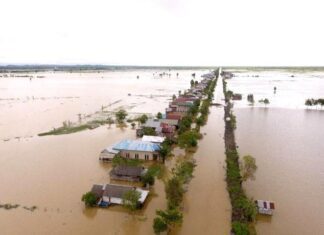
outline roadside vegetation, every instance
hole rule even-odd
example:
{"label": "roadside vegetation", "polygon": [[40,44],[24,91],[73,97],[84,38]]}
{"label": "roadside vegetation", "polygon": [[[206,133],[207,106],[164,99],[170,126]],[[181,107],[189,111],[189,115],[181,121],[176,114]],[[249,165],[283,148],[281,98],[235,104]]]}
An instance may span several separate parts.
{"label": "roadside vegetation", "polygon": [[[163,232],[170,232],[170,230],[177,226],[181,226],[183,218],[181,206],[183,201],[183,196],[186,191],[186,187],[192,178],[195,166],[196,166],[195,161],[191,158],[185,158],[177,164],[172,170],[170,178],[165,183],[165,188],[167,203],[167,208],[164,210],[156,210],[156,216],[153,222],[154,233],[159,234]],[[209,107],[211,103],[218,76],[218,69],[215,73],[217,78],[207,84],[204,94],[206,98],[201,101],[195,101],[193,106],[189,109],[187,113],[180,122],[176,142],[178,146],[187,150],[196,147],[201,136],[199,131],[201,126],[206,123],[209,111]],[[163,158],[171,154],[171,145],[176,143],[170,140],[168,140],[164,142],[163,141],[160,153]],[[191,87],[195,86],[199,83],[195,83],[193,79],[191,82]],[[193,124],[197,124],[195,128],[192,128]],[[180,90],[178,94],[182,94]]]}
{"label": "roadside vegetation", "polygon": [[253,200],[247,197],[242,187],[242,182],[248,179],[252,179],[257,168],[255,163],[255,159],[251,156],[247,156],[243,157],[243,161],[240,165],[239,158],[239,154],[237,150],[237,145],[236,145],[234,132],[236,128],[236,119],[232,111],[233,105],[229,102],[230,98],[226,96],[227,92],[226,83],[224,80],[223,90],[226,101],[226,106],[224,107],[225,133],[224,138],[225,142],[226,164],[226,176],[227,188],[232,206],[232,233],[236,235],[246,235],[255,234],[254,222],[257,214],[257,209]]}

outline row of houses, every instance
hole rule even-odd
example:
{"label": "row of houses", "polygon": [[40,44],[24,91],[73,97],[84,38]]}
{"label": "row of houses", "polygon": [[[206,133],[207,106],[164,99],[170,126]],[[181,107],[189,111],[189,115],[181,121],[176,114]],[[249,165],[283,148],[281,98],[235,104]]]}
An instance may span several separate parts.
{"label": "row of houses", "polygon": [[[204,89],[207,87],[209,81],[213,80],[214,76],[212,73],[204,75],[202,81],[178,97],[172,100],[161,119],[153,118],[149,119],[138,129],[136,131],[137,136],[142,136],[141,139],[132,140],[126,139],[119,142],[102,150],[100,154],[99,159],[103,161],[111,161],[117,155],[126,159],[153,160],[160,160],[160,144],[167,138],[172,138],[179,125],[179,123],[193,105],[195,101],[202,98]],[[144,203],[148,195],[149,191],[136,187],[112,184],[94,184],[91,191],[96,197],[99,206],[105,207],[111,204],[122,204],[122,199],[125,192],[132,190],[140,192],[141,196],[139,201],[140,205]],[[117,166],[111,170],[109,174],[111,180],[140,181],[142,177],[148,170],[140,166]],[[145,127],[153,129],[157,135],[157,136],[142,135]]]}
{"label": "row of houses", "polygon": [[180,95],[169,103],[169,106],[166,110],[161,119],[155,118],[148,119],[141,127],[136,130],[136,136],[142,136],[143,128],[152,128],[158,136],[148,136],[144,135],[142,139],[132,140],[123,140],[115,144],[104,149],[101,153],[99,159],[105,161],[110,161],[117,154],[122,157],[130,159],[151,160],[159,160],[160,156],[159,152],[161,143],[163,142],[165,138],[170,138],[174,136],[175,132],[179,126],[179,123],[193,105],[195,101],[199,100],[203,95],[203,90],[207,87],[209,82],[215,77],[214,73],[210,73],[202,76],[203,78],[200,82],[188,90],[182,95]]}

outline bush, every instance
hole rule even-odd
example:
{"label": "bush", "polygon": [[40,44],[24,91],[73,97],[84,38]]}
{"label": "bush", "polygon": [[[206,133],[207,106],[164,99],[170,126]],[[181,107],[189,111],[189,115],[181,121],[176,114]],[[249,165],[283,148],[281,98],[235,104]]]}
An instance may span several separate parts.
{"label": "bush", "polygon": [[247,224],[245,223],[243,223],[236,221],[235,220],[232,224],[232,230],[235,235],[249,235],[249,229]]}
{"label": "bush", "polygon": [[165,211],[161,210],[157,210],[156,213],[158,217],[155,218],[153,226],[155,233],[159,234],[161,232],[168,230],[173,227],[177,225],[181,225],[183,220],[183,216],[181,212],[176,209],[169,209]]}
{"label": "bush", "polygon": [[115,117],[116,115],[116,120],[120,123],[122,123],[124,121],[128,114],[127,113],[124,109],[119,110],[117,113],[116,111]]}
{"label": "bush", "polygon": [[183,185],[181,181],[178,177],[173,177],[167,181],[165,189],[166,193],[166,197],[168,201],[168,208],[170,209],[178,207],[182,201],[184,192]]}
{"label": "bush", "polygon": [[148,171],[147,170],[146,174],[141,177],[141,181],[143,184],[143,186],[146,186],[148,184],[152,186],[153,184],[154,186],[155,181],[154,174],[152,172]]}
{"label": "bush", "polygon": [[199,137],[199,133],[198,133],[195,131],[187,131],[183,133],[178,137],[178,142],[179,146],[183,148],[192,147],[196,147],[197,145],[197,140]]}
{"label": "bush", "polygon": [[97,201],[97,199],[95,195],[91,192],[88,192],[83,195],[81,200],[85,203],[86,206],[91,207],[95,206]]}
{"label": "bush", "polygon": [[168,228],[167,224],[165,223],[161,217],[157,217],[154,219],[153,226],[154,231],[156,234],[160,234],[162,232],[166,231]]}
{"label": "bush", "polygon": [[138,118],[136,119],[142,124],[146,123],[147,119],[148,121],[148,116],[145,114],[142,115]]}
{"label": "bush", "polygon": [[133,211],[139,208],[139,200],[141,196],[141,193],[139,191],[133,190],[129,190],[123,194],[122,201],[122,205],[126,208],[132,211]]}
{"label": "bush", "polygon": [[160,112],[158,112],[156,116],[158,119],[162,119],[162,113]]}
{"label": "bush", "polygon": [[149,127],[143,127],[142,129],[143,135],[145,135],[156,136],[157,134],[155,130],[153,129],[155,128]]}
{"label": "bush", "polygon": [[184,161],[177,165],[174,171],[175,176],[179,178],[183,183],[187,183],[193,176],[193,172],[196,165],[194,162],[195,161]]}

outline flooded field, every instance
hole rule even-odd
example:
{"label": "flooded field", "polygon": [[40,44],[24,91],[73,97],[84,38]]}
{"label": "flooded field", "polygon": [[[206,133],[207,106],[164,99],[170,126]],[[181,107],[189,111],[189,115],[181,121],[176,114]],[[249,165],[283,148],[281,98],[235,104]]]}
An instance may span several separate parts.
{"label": "flooded field", "polygon": [[5,139],[11,139],[17,137],[29,137],[62,125],[62,122],[67,120],[74,121],[78,121],[78,114],[85,116],[94,115],[99,112],[104,108],[104,111],[115,111],[121,108],[126,109],[130,114],[135,115],[139,113],[144,113],[155,114],[160,111],[164,111],[173,94],[178,94],[179,90],[188,89],[190,86],[191,74],[196,73],[197,80],[201,79],[200,76],[204,71],[183,70],[166,72],[171,74],[171,76],[166,75],[158,76],[163,71],[151,70],[131,70],[127,71],[70,73],[64,72],[53,72],[30,74],[26,75],[22,74],[7,75],[8,77],[0,77],[0,140]]}
{"label": "flooded field", "polygon": [[[249,154],[255,157],[258,168],[255,181],[249,181],[244,184],[247,194],[255,199],[273,200],[276,204],[276,208],[272,218],[258,216],[256,227],[258,234],[324,234],[324,207],[322,202],[324,197],[324,148],[322,142],[324,138],[324,112],[319,108],[308,109],[303,105],[306,98],[312,97],[317,98],[324,97],[324,80],[323,73],[294,73],[294,78],[288,71],[258,73],[260,77],[251,77],[257,73],[251,72],[238,73],[238,77],[228,80],[228,87],[235,92],[243,94],[243,101],[235,101],[234,111],[237,118],[236,140],[239,147],[239,152],[241,156]],[[266,106],[257,104],[253,107],[247,106],[246,95],[253,92],[257,98],[270,98],[270,105]],[[278,86],[277,94],[273,94],[273,86]]]}
{"label": "flooded field", "polygon": [[[81,199],[82,194],[89,190],[94,183],[108,183],[110,164],[101,164],[98,160],[98,155],[102,149],[122,139],[135,138],[135,131],[130,128],[119,129],[115,127],[102,126],[96,129],[67,135],[37,137],[38,132],[47,131],[62,124],[66,120],[77,121],[78,113],[87,114],[95,113],[102,107],[114,103],[106,109],[113,110],[123,106],[129,113],[148,113],[154,115],[159,111],[163,111],[167,105],[171,96],[190,86],[191,73],[195,72],[198,80],[204,71],[188,71],[179,70],[179,77],[175,77],[175,72],[170,76],[158,77],[151,75],[159,71],[140,71],[89,73],[46,73],[41,75],[45,78],[37,78],[36,74],[32,80],[24,77],[0,78],[0,178],[1,182],[0,197],[0,203],[20,204],[19,208],[10,210],[0,209],[0,220],[1,234],[141,234],[153,234],[152,225],[156,209],[162,209],[166,207],[163,181],[157,180],[150,197],[143,210],[131,215],[119,205],[108,209],[85,209]],[[220,184],[217,189],[221,190],[220,195],[226,196],[226,190]],[[32,212],[22,207],[37,206],[36,210]],[[216,168],[220,171],[222,156],[217,161]],[[166,162],[167,167],[172,163]]]}

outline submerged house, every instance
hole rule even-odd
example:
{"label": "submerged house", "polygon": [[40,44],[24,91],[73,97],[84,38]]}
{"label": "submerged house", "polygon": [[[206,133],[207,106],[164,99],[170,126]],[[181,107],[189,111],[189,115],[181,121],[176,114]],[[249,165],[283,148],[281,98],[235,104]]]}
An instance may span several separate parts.
{"label": "submerged house", "polygon": [[185,113],[181,112],[167,112],[166,114],[166,118],[169,119],[180,121],[183,117],[184,115],[185,117]]}
{"label": "submerged house", "polygon": [[110,174],[110,179],[117,180],[136,181],[140,181],[142,176],[147,172],[147,171],[148,170],[141,166],[117,166],[111,170],[109,174]]}
{"label": "submerged house", "polygon": [[272,215],[275,208],[275,203],[271,201],[260,200],[256,200],[255,203],[257,207],[258,211],[259,214],[270,215]]}
{"label": "submerged house", "polygon": [[121,151],[115,150],[111,147],[108,147],[101,151],[101,152],[99,156],[99,160],[106,161],[111,161],[114,157],[114,156],[120,152]]}
{"label": "submerged house", "polygon": [[123,140],[113,146],[112,145],[112,149],[117,150],[119,151],[119,155],[123,157],[132,159],[153,160],[157,160],[160,156],[159,152],[160,150],[160,145],[155,143],[148,142],[139,140]]}
{"label": "submerged house", "polygon": [[111,204],[117,204],[121,205],[122,204],[123,196],[126,192],[134,190],[138,191],[141,195],[139,201],[140,204],[142,205],[145,201],[149,193],[149,191],[148,190],[144,190],[136,187],[120,185],[110,184],[103,185],[99,184],[94,184],[91,190],[91,192],[96,196],[98,200],[97,204],[101,206],[102,205],[107,206]]}
{"label": "submerged house", "polygon": [[167,119],[163,118],[164,119],[148,119],[146,123],[141,126],[143,127],[136,130],[136,134],[138,137],[142,137],[144,133],[142,128],[145,127],[153,128],[157,135],[159,136],[172,137],[178,125],[178,120]]}

